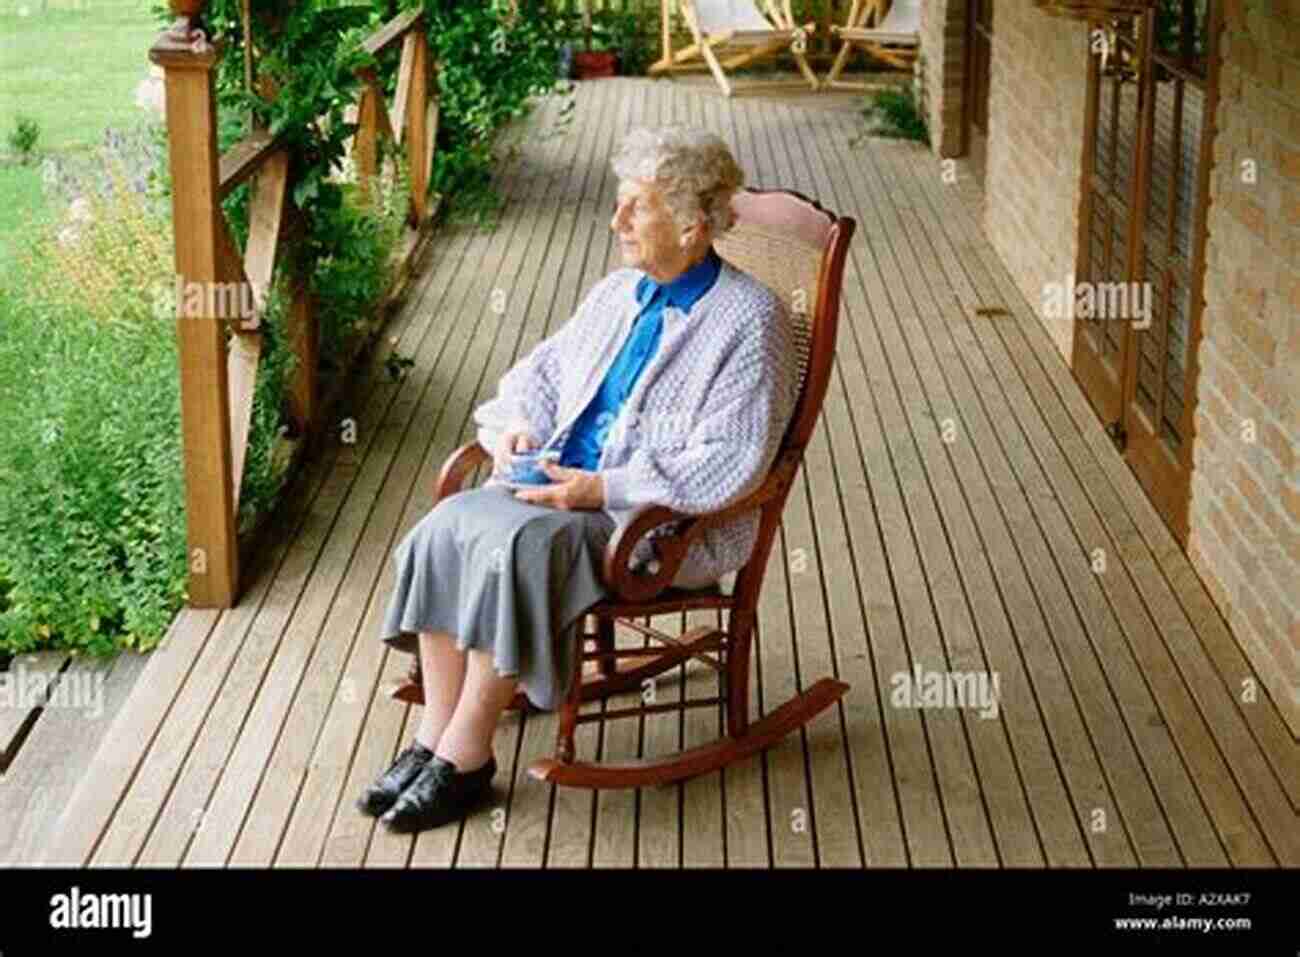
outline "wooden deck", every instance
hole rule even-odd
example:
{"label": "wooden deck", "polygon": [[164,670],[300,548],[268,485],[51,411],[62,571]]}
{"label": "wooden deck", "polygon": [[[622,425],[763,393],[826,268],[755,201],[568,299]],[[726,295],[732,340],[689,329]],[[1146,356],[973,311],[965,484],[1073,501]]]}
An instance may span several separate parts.
{"label": "wooden deck", "polygon": [[[400,384],[388,381],[378,356],[345,415],[357,420],[357,443],[333,447],[291,496],[273,547],[259,555],[241,604],[228,612],[185,610],[153,654],[69,799],[28,805],[25,829],[49,838],[18,864],[72,865],[364,867],[1147,867],[1300,865],[1298,746],[1261,685],[1253,703],[1241,700],[1251,669],[1187,561],[1128,471],[968,209],[921,146],[878,140],[850,147],[860,121],[846,97],[721,99],[706,83],[620,78],[581,85],[575,126],[563,136],[547,135],[557,104],[547,104],[527,126],[520,160],[501,171],[508,205],[495,232],[449,227],[436,234],[410,300],[390,329],[415,366]],[[595,793],[542,786],[522,770],[554,744],[555,715],[506,716],[498,732],[495,804],[458,825],[398,839],[352,809],[353,798],[412,736],[418,711],[376,695],[408,662],[378,641],[398,538],[428,510],[432,479],[443,458],[471,435],[469,415],[511,363],[567,317],[594,282],[618,264],[608,225],[615,185],[606,160],[621,129],[675,120],[704,124],[730,141],[754,186],[794,188],[856,218],[837,362],[822,419],[789,502],[764,593],[755,661],[755,716],[827,674],[852,684],[841,704],[760,757],[669,788]],[[579,750],[619,759],[703,743],[720,733],[720,715],[704,710],[579,730]],[[972,708],[894,707],[894,677],[914,670],[996,674],[999,713],[988,719]],[[714,672],[689,666],[682,680],[660,682],[659,697],[717,695]]]}

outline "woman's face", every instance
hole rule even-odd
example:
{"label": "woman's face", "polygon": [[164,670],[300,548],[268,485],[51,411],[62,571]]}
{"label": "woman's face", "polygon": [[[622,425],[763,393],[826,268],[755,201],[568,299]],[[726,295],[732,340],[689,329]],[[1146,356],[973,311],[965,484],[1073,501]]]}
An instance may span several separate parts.
{"label": "woman's face", "polygon": [[624,265],[643,270],[662,283],[668,281],[681,273],[690,262],[681,246],[678,228],[658,189],[650,179],[628,179],[620,181],[611,229],[616,233]]}

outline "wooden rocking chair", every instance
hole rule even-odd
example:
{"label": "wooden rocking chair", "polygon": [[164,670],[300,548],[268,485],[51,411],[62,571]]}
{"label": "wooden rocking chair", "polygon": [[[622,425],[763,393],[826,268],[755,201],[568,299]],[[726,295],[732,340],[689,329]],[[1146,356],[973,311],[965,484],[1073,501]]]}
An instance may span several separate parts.
{"label": "wooden rocking chair", "polygon": [[[804,54],[808,39],[817,28],[814,20],[800,25],[795,22],[789,0],[761,0],[767,16],[760,13],[753,0],[680,0],[681,12],[692,34],[693,43],[674,53],[671,38],[669,0],[661,0],[662,56],[648,71],[651,75],[682,68],[692,60],[704,59],[724,95],[730,97],[738,88],[734,88],[725,71],[748,66],[762,58],[775,56],[790,48],[801,72],[813,90],[820,89],[820,81],[810,67]],[[724,61],[719,61],[714,48],[743,48]]]}
{"label": "wooden rocking chair", "polygon": [[[854,48],[861,48],[873,57],[895,67],[908,68],[915,61],[920,45],[921,0],[853,0],[846,25],[830,27],[833,36],[838,36],[843,42],[825,82],[828,87],[859,90],[869,89],[867,84],[841,80],[840,76]],[[887,2],[888,11],[881,20],[881,10]],[[864,25],[869,18],[877,25],[870,27]]]}
{"label": "wooden rocking chair", "polygon": [[[699,516],[685,515],[661,506],[647,506],[615,531],[604,556],[603,575],[611,596],[586,610],[597,626],[588,633],[585,620],[568,695],[560,707],[556,756],[533,762],[528,769],[532,777],[562,785],[601,789],[660,785],[709,772],[766,749],[836,702],[850,686],[827,676],[751,724],[749,718],[750,654],[758,597],[785,502],[820,411],[829,380],[835,348],[845,257],[856,223],[852,218],[840,217],[796,192],[742,189],[733,201],[737,224],[714,242],[719,255],[779,293],[795,326],[800,375],[799,398],[772,469],[762,487],[721,511]],[[726,702],[726,735],[712,743],[666,756],[631,761],[591,763],[575,760],[574,736],[577,724],[697,707],[716,707]],[[670,586],[689,546],[706,528],[761,508],[761,525],[749,562],[739,570],[730,595],[718,583],[700,590]],[[620,693],[641,691],[642,682],[681,664],[694,657],[720,673],[725,696],[580,714],[581,703]],[[436,479],[435,502],[460,490],[467,475],[492,458],[476,440],[453,452]],[[673,637],[639,622],[639,618],[696,609],[728,609],[726,631],[704,626]],[[677,525],[672,534],[653,537],[658,565],[653,574],[628,568],[637,540],[666,523]],[[406,681],[388,690],[391,697],[416,704],[424,701],[417,654]],[[665,647],[615,648],[616,622],[649,637]],[[528,701],[520,692],[510,709],[529,710]]]}

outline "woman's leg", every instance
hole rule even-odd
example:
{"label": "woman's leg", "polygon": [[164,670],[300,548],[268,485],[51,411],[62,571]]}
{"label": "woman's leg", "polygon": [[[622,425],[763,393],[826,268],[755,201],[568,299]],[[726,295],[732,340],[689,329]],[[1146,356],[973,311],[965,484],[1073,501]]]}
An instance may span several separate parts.
{"label": "woman's leg", "polygon": [[466,655],[456,647],[452,634],[442,632],[420,633],[419,650],[425,703],[415,739],[428,750],[434,751],[461,697],[466,675]]}
{"label": "woman's leg", "polygon": [[[495,671],[492,654],[471,648],[466,655],[464,687],[435,750],[436,755],[455,764],[459,773],[474,771],[485,765],[492,755],[492,741],[500,717],[513,698],[519,680],[515,677],[501,677]],[[428,691],[428,681],[426,677],[426,695]]]}

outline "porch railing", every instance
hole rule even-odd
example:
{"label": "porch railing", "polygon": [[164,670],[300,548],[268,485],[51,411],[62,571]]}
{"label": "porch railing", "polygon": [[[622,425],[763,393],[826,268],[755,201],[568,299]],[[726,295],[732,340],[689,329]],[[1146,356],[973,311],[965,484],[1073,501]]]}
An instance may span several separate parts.
{"label": "porch railing", "polygon": [[[264,343],[259,319],[265,309],[280,250],[302,226],[288,198],[293,187],[288,149],[259,129],[219,156],[214,72],[223,51],[208,41],[201,28],[202,1],[186,0],[172,7],[189,11],[157,39],[148,56],[164,70],[178,292],[200,292],[176,296],[189,570],[189,602],[194,607],[232,607],[240,595],[240,559],[237,520],[241,478],[248,444],[255,382]],[[402,46],[394,103],[388,105],[378,75],[363,70],[351,154],[361,185],[377,175],[383,139],[405,147],[410,195],[405,235],[399,247],[396,279],[379,309],[400,292],[437,208],[428,196],[438,121],[435,75],[423,14],[417,10],[395,16],[365,41],[364,47],[373,55]],[[311,293],[303,276],[291,276],[288,342],[298,361],[288,393],[289,415],[305,440],[318,434],[324,401],[317,376],[319,329]],[[238,185],[251,180],[249,235],[242,256],[228,228],[220,202]]]}

